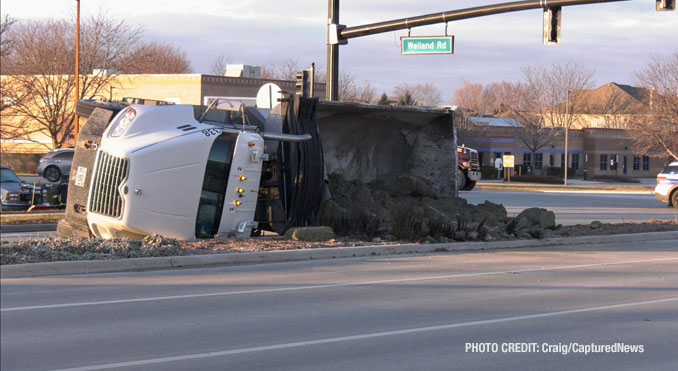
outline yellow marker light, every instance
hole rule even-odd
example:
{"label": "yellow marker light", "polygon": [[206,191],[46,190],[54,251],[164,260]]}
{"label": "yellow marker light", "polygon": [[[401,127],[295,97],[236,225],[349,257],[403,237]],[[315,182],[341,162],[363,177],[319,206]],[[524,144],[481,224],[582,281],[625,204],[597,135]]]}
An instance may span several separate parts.
{"label": "yellow marker light", "polygon": [[244,189],[242,188],[238,188],[237,191],[237,193],[242,194],[244,193]]}
{"label": "yellow marker light", "polygon": [[233,203],[235,203],[235,206],[241,206],[242,202],[238,200],[237,200]]}
{"label": "yellow marker light", "polygon": [[247,179],[247,177],[243,175],[242,174],[239,178],[240,181],[246,181]]}
{"label": "yellow marker light", "polygon": [[464,152],[463,151],[463,149],[461,148],[457,148],[457,152],[460,153]]}
{"label": "yellow marker light", "polygon": [[253,147],[255,144],[255,142],[251,141],[249,143],[248,141],[248,146],[251,147]]}

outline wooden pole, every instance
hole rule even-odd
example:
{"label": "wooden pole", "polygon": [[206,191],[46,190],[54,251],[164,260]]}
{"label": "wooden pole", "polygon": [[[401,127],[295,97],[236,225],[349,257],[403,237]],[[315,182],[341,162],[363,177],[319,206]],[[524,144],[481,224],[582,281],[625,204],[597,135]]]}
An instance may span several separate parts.
{"label": "wooden pole", "polygon": [[80,0],[76,0],[77,5],[76,18],[76,25],[75,66],[75,91],[74,110],[75,114],[74,119],[75,123],[74,130],[74,137],[76,144],[78,139],[79,127],[79,118],[76,111],[77,105],[79,98],[79,53],[80,45],[79,41],[80,27]]}

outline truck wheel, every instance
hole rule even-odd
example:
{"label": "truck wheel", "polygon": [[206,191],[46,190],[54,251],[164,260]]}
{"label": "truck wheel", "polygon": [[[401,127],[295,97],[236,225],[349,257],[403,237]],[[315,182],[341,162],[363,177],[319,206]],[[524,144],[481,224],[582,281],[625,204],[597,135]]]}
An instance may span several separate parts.
{"label": "truck wheel", "polygon": [[470,191],[475,187],[476,183],[476,181],[468,180],[467,181],[464,188],[461,190]]}
{"label": "truck wheel", "polygon": [[673,206],[673,207],[678,209],[678,190],[674,190],[672,194],[670,199]]}
{"label": "truck wheel", "polygon": [[467,179],[467,178],[463,171],[459,170],[458,169],[457,189],[460,190],[465,190]]}

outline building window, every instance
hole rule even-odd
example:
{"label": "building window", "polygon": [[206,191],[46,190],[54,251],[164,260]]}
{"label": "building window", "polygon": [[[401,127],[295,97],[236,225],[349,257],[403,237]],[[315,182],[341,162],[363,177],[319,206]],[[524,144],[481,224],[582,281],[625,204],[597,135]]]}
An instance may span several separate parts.
{"label": "building window", "polygon": [[541,170],[543,167],[543,154],[541,153],[536,153],[535,156],[535,170]]}
{"label": "building window", "polygon": [[531,153],[523,153],[523,165],[530,166],[531,166],[531,160],[532,158]]}
{"label": "building window", "polygon": [[608,164],[608,156],[605,154],[601,154],[600,157],[600,170],[604,171],[607,170]]}
{"label": "building window", "polygon": [[560,167],[563,168],[565,167],[565,154],[563,154],[565,153],[561,154],[560,159]]}
{"label": "building window", "polygon": [[639,171],[640,169],[640,156],[636,155],[634,155],[633,158],[633,170],[635,171]]}
{"label": "building window", "polygon": [[643,171],[649,171],[650,169],[649,156],[643,156]]}
{"label": "building window", "polygon": [[554,154],[550,154],[549,162],[549,166],[552,167],[554,166]]}
{"label": "building window", "polygon": [[575,170],[578,170],[579,168],[579,154],[572,154],[571,163],[571,168]]}
{"label": "building window", "polygon": [[610,170],[615,171],[617,170],[618,159],[617,155],[611,155],[610,158]]}

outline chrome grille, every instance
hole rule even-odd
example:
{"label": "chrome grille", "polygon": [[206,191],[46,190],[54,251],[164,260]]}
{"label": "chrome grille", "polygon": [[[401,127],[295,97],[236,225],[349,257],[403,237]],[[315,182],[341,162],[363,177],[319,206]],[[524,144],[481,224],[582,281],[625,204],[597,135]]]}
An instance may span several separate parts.
{"label": "chrome grille", "polygon": [[479,162],[479,156],[477,151],[470,151],[470,164],[472,169],[479,170],[480,167]]}
{"label": "chrome grille", "polygon": [[103,151],[99,151],[96,163],[96,168],[91,187],[91,199],[88,211],[113,217],[120,217],[122,213],[122,198],[118,190],[120,185],[126,177],[127,173],[128,163],[128,159],[113,156]]}

